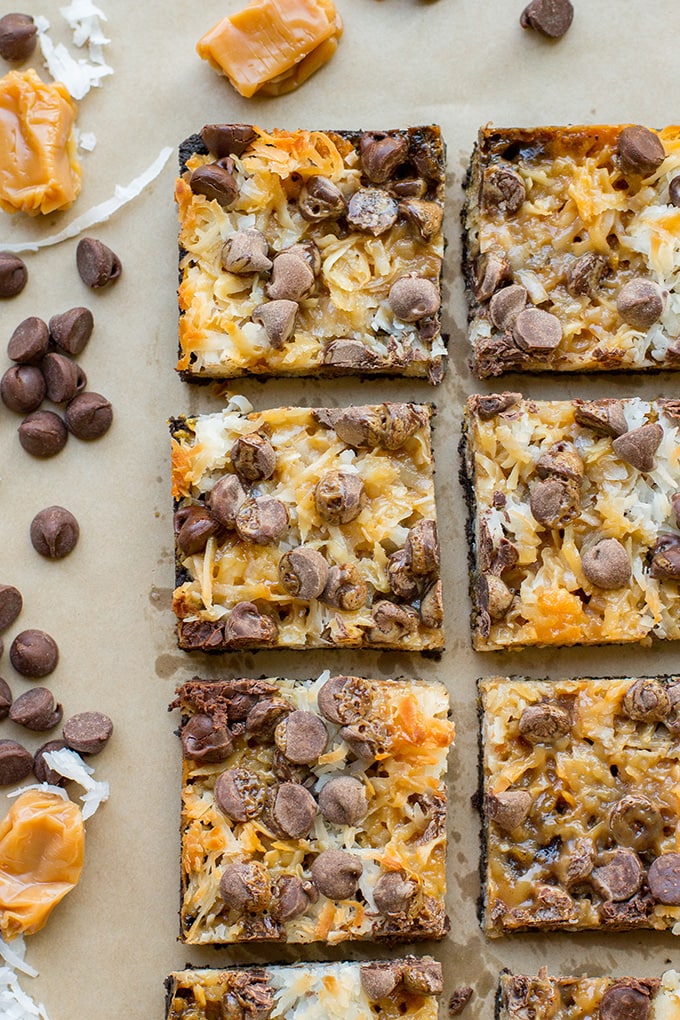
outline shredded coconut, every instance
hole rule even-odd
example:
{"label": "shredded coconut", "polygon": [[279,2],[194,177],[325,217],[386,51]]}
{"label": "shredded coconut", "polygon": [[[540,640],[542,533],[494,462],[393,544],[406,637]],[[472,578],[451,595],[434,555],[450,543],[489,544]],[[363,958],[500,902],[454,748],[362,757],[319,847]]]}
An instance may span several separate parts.
{"label": "shredded coconut", "polygon": [[94,771],[92,767],[86,764],[76,752],[67,748],[57,750],[45,752],[44,759],[47,765],[61,775],[74,781],[84,788],[86,792],[80,798],[83,803],[82,814],[84,820],[92,816],[101,804],[109,798],[109,782],[93,780]]}
{"label": "shredded coconut", "polygon": [[103,47],[110,42],[102,30],[100,20],[107,20],[103,12],[88,0],[75,0],[69,6],[59,9],[72,30],[74,46],[81,48],[87,44],[88,58],[80,57],[76,60],[62,43],[55,45],[49,35],[50,22],[42,16],[35,17],[39,43],[45,65],[53,79],[63,83],[71,96],[77,100],[82,99],[92,87],[99,87],[102,79],[112,74],[114,70],[104,60]]}
{"label": "shredded coconut", "polygon": [[37,971],[24,962],[25,948],[23,937],[19,936],[14,940],[12,948],[0,938],[0,955],[5,961],[5,965],[0,967],[0,1016],[5,1020],[27,1020],[37,1017],[41,1020],[49,1020],[45,1007],[40,1003],[36,1004],[34,1000],[21,989],[16,971],[19,971],[31,977],[37,976]]}
{"label": "shredded coconut", "polygon": [[115,212],[138,196],[145,187],[159,175],[173,151],[172,147],[165,147],[161,151],[155,161],[141,174],[126,186],[117,185],[113,197],[93,207],[74,220],[60,232],[40,239],[9,244],[3,244],[3,250],[16,253],[34,251],[57,244],[74,237],[90,227],[107,221]]}

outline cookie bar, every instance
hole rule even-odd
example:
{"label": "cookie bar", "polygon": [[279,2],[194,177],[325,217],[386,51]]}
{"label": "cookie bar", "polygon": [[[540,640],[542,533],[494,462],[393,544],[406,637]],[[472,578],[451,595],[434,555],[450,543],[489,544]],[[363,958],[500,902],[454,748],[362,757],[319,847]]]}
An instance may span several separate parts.
{"label": "cookie bar", "polygon": [[657,131],[635,126],[586,126],[502,129],[490,127],[481,129],[469,169],[464,215],[464,266],[474,370],[479,377],[497,376],[509,371],[578,371],[632,369],[678,369],[680,363],[680,126]]}
{"label": "cookie bar", "polygon": [[177,585],[174,595],[180,648],[210,651],[265,647],[370,647],[425,651],[443,648],[443,617],[430,436],[431,407],[412,404],[387,404],[334,409],[284,408],[247,413],[242,398],[236,398],[222,413],[177,419],[171,423]]}
{"label": "cookie bar", "polygon": [[400,1016],[410,1020],[437,1020],[437,996],[441,993],[443,984],[441,964],[431,958],[411,956],[391,961],[323,963],[300,963],[262,967],[238,967],[186,970],[170,974],[166,982],[167,999],[166,1020],[213,1020],[216,1016],[256,1017],[260,1020],[291,1020],[309,1012],[334,1020],[374,1020],[386,1016],[394,1020]]}
{"label": "cookie bar", "polygon": [[469,508],[473,645],[478,650],[539,646],[634,642],[680,637],[680,531],[677,514],[680,510],[680,402],[632,398],[543,402],[525,400],[516,392],[470,397],[465,410],[463,472]]}
{"label": "cookie bar", "polygon": [[175,196],[179,211],[179,373],[192,382],[252,375],[295,376],[386,374],[423,377],[436,384],[442,380],[447,347],[440,328],[440,282],[444,242],[442,230],[446,156],[439,127],[427,126],[381,132],[347,131],[266,131],[253,125],[208,125],[182,143]]}
{"label": "cookie bar", "polygon": [[482,922],[487,935],[497,936],[522,930],[652,929],[680,931],[679,791],[680,787],[680,680],[676,677],[583,679],[552,681],[497,677],[480,681],[481,717],[481,801],[483,821],[482,883]]}
{"label": "cookie bar", "polygon": [[496,1007],[496,1020],[525,1020],[529,1015],[536,1020],[590,1020],[596,1016],[604,1020],[667,1020],[680,1014],[680,972],[668,971],[659,978],[605,977],[552,977],[544,967],[537,976],[503,973],[500,978]]}
{"label": "cookie bar", "polygon": [[185,682],[172,706],[180,709],[183,760],[180,940],[190,945],[257,941],[300,943],[369,939],[393,942],[442,937],[449,928],[444,909],[446,833],[446,759],[455,731],[448,719],[448,695],[443,685],[421,681],[367,679],[351,676],[330,676],[328,670],[315,681],[235,679]]}

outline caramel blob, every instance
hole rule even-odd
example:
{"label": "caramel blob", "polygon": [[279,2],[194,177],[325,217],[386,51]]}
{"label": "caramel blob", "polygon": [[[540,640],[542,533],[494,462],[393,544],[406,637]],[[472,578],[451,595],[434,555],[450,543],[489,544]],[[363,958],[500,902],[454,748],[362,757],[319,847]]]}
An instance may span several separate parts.
{"label": "caramel blob", "polygon": [[17,799],[6,816],[0,823],[0,935],[8,941],[20,934],[34,934],[43,927],[53,909],[79,881],[84,859],[84,826],[80,808],[72,802],[50,792],[33,789],[25,792]]}
{"label": "caramel blob", "polygon": [[74,129],[77,107],[62,83],[45,84],[33,69],[13,71],[0,79],[0,207],[7,212],[22,211],[30,215],[47,214],[68,208],[78,196],[81,186],[81,168],[77,159]]}

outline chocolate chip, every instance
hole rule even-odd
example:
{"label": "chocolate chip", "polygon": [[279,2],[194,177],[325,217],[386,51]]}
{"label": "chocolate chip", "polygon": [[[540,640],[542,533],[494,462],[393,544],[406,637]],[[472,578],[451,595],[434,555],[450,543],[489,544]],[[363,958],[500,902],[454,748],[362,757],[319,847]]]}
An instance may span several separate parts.
{"label": "chocolate chip", "polygon": [[664,310],[664,293],[661,287],[654,281],[642,278],[636,278],[625,284],[620,290],[617,296],[616,306],[619,314],[624,321],[638,330],[646,330],[659,320]]}
{"label": "chocolate chip", "polygon": [[263,326],[266,338],[272,348],[279,349],[293,336],[299,305],[294,301],[283,299],[267,301],[253,309],[251,317],[254,322],[259,323]]}
{"label": "chocolate chip", "polygon": [[13,698],[11,690],[8,684],[4,679],[0,678],[0,720],[6,718],[9,713]]}
{"label": "chocolate chip", "polygon": [[439,628],[443,626],[444,619],[443,596],[443,588],[441,580],[437,580],[425,591],[422,597],[420,605],[420,616],[423,623],[426,627],[435,628]]}
{"label": "chocolate chip", "polygon": [[255,140],[257,134],[250,124],[215,124],[205,125],[200,132],[202,138],[207,148],[219,158],[232,155],[240,156],[250,143]]}
{"label": "chocolate chip", "polygon": [[519,719],[519,733],[532,744],[541,743],[550,743],[560,739],[568,734],[571,729],[571,719],[568,712],[558,705],[547,702],[524,707]]}
{"label": "chocolate chip", "polygon": [[623,129],[619,136],[617,146],[620,163],[624,173],[635,174],[646,176],[655,172],[664,160],[666,155],[663,144],[658,135],[641,125],[633,125]]}
{"label": "chocolate chip", "polygon": [[651,550],[652,556],[649,573],[652,578],[659,579],[675,579],[680,577],[680,538],[674,534],[660,534]]}
{"label": "chocolate chip", "polygon": [[506,615],[514,599],[514,593],[502,579],[491,572],[482,575],[480,580],[486,587],[486,594],[487,610],[492,620],[500,620]]}
{"label": "chocolate chip", "polygon": [[210,201],[216,201],[221,207],[226,208],[230,207],[238,196],[238,185],[231,169],[216,162],[209,164],[204,164],[193,171],[189,180],[190,188],[194,194],[204,196]]}
{"label": "chocolate chip", "polygon": [[321,595],[327,583],[329,570],[325,557],[318,551],[310,547],[300,546],[286,553],[279,562],[279,578],[281,585],[287,593],[297,598],[307,600],[317,598]]}
{"label": "chocolate chip", "polygon": [[237,514],[246,498],[246,493],[238,477],[232,474],[227,474],[217,481],[207,498],[207,504],[213,517],[223,526],[230,529],[234,527]]}
{"label": "chocolate chip", "polygon": [[384,731],[379,722],[366,723],[361,720],[353,724],[342,726],[337,734],[347,745],[349,749],[356,758],[363,762],[369,763],[373,761],[378,753],[384,750],[386,739]]}
{"label": "chocolate chip", "polygon": [[235,528],[238,535],[242,540],[261,545],[277,542],[284,536],[288,529],[289,519],[287,508],[279,499],[271,496],[261,496],[251,499],[247,499],[240,508],[235,521]]}
{"label": "chocolate chip", "polygon": [[254,433],[238,438],[231,447],[230,458],[233,466],[238,475],[248,481],[256,481],[270,478],[273,474],[276,467],[276,454],[271,443],[267,437],[258,433]]}
{"label": "chocolate chip", "polygon": [[240,602],[235,605],[226,621],[224,633],[226,644],[232,648],[273,645],[277,642],[278,628],[276,621],[271,617],[261,612],[253,602]]}
{"label": "chocolate chip", "polygon": [[402,980],[405,988],[408,992],[418,995],[439,995],[443,990],[443,976],[441,963],[425,958],[407,964],[404,968]]}
{"label": "chocolate chip", "polygon": [[386,916],[394,916],[406,912],[410,904],[418,893],[418,884],[403,871],[396,871],[384,874],[379,878],[374,889],[374,901],[379,912]]}
{"label": "chocolate chip", "polygon": [[74,515],[64,507],[54,505],[46,508],[35,515],[30,526],[30,540],[35,550],[41,555],[51,559],[59,559],[63,558],[73,551],[78,541],[79,535],[79,525]]}
{"label": "chocolate chip", "polygon": [[26,778],[31,772],[33,768],[33,756],[24,746],[13,740],[0,740],[0,786],[12,785]]}
{"label": "chocolate chip", "polygon": [[328,580],[324,589],[319,598],[327,604],[342,610],[353,612],[364,606],[368,598],[368,587],[361,574],[359,567],[354,562],[330,567],[328,573]]}
{"label": "chocolate chip", "polygon": [[347,214],[347,221],[350,226],[360,231],[366,232],[376,236],[383,234],[393,226],[397,219],[398,213],[398,202],[385,191],[379,188],[360,188],[352,196],[349,202]]}
{"label": "chocolate chip", "polygon": [[651,471],[655,463],[655,455],[663,437],[663,427],[657,423],[649,423],[633,429],[614,439],[612,444],[615,452],[619,457],[639,470],[645,472]]}
{"label": "chocolate chip", "polygon": [[76,251],[76,260],[78,272],[83,282],[89,287],[95,289],[105,287],[114,281],[121,275],[122,265],[117,255],[101,241],[91,237],[84,237],[79,241]]}
{"label": "chocolate chip", "polygon": [[671,708],[670,699],[664,685],[652,678],[640,678],[627,689],[622,702],[622,710],[630,719],[647,722],[661,722],[669,715]]}
{"label": "chocolate chip", "polygon": [[662,854],[653,861],[649,869],[647,877],[650,890],[656,902],[671,906],[680,906],[680,853],[671,852]]}
{"label": "chocolate chip", "polygon": [[94,326],[94,319],[90,310],[85,307],[78,306],[56,315],[49,319],[49,331],[51,339],[60,349],[73,356],[78,356],[85,348],[91,336]]}
{"label": "chocolate chip", "polygon": [[528,293],[525,287],[518,284],[512,284],[495,292],[491,298],[489,305],[489,312],[493,326],[502,331],[511,328],[518,314],[525,308],[528,298]]}
{"label": "chocolate chip", "polygon": [[373,183],[382,184],[387,181],[408,156],[409,145],[407,137],[376,133],[365,132],[361,136],[359,145],[361,166],[366,177]]}
{"label": "chocolate chip", "polygon": [[87,383],[87,378],[84,372],[77,363],[66,356],[52,351],[46,355],[39,366],[45,381],[47,398],[55,403],[65,403],[71,400],[84,389]]}
{"label": "chocolate chip", "polygon": [[399,199],[420,199],[424,197],[427,192],[428,188],[427,182],[422,178],[418,177],[410,177],[408,178],[401,178],[390,182],[389,187],[390,192]]}
{"label": "chocolate chip", "polygon": [[291,712],[292,708],[290,704],[282,699],[274,698],[260,698],[248,713],[245,724],[247,734],[268,741],[272,740],[275,728],[281,720],[282,716]]}
{"label": "chocolate chip", "polygon": [[599,435],[611,437],[619,436],[626,432],[628,428],[621,401],[613,398],[604,398],[599,400],[589,401],[583,401],[578,399],[574,401],[574,418],[577,423],[587,427]]}
{"label": "chocolate chip", "polygon": [[476,299],[480,302],[486,301],[502,286],[512,280],[512,271],[506,257],[502,254],[491,251],[480,255],[475,264],[474,278],[472,286]]}
{"label": "chocolate chip", "polygon": [[9,298],[17,295],[25,288],[28,278],[28,273],[26,265],[18,256],[8,252],[0,252],[0,298]]}
{"label": "chocolate chip", "polygon": [[45,783],[57,786],[65,786],[69,781],[69,779],[50,767],[45,760],[45,754],[49,752],[56,751],[64,749],[68,746],[64,740],[58,739],[48,741],[39,747],[35,753],[33,764],[33,771],[38,782]]}
{"label": "chocolate chip", "polygon": [[250,228],[238,231],[228,237],[221,250],[221,262],[224,269],[236,275],[269,272],[272,267],[272,260],[268,257],[269,246],[266,238],[262,232],[254,228]]}
{"label": "chocolate chip", "polygon": [[512,329],[512,335],[517,345],[523,350],[536,354],[548,353],[557,348],[561,341],[563,335],[561,321],[553,314],[531,306],[520,312],[514,322]]}
{"label": "chocolate chip", "polygon": [[360,972],[361,987],[370,1001],[376,1002],[390,995],[400,982],[403,968],[399,963],[387,962],[374,962],[361,965]]}
{"label": "chocolate chip", "polygon": [[52,637],[44,631],[37,629],[28,629],[17,635],[12,642],[9,653],[12,666],[21,675],[30,679],[37,679],[49,675],[56,667],[59,657],[58,646]]}
{"label": "chocolate chip", "polygon": [[315,799],[304,786],[294,782],[284,782],[277,787],[273,795],[272,816],[276,826],[285,836],[295,839],[300,839],[307,836],[313,824],[317,814],[317,807]]}
{"label": "chocolate chip", "polygon": [[388,559],[387,572],[390,589],[398,598],[412,600],[418,595],[419,587],[418,582],[410,569],[409,558],[405,549],[401,549],[392,554]]}
{"label": "chocolate chip", "polygon": [[328,742],[328,732],[325,724],[319,716],[308,711],[296,710],[289,715],[277,725],[274,736],[276,745],[287,759],[295,764],[310,764],[317,761],[324,752]]}
{"label": "chocolate chip", "polygon": [[63,737],[70,748],[82,754],[95,755],[101,752],[113,733],[113,724],[111,719],[103,713],[94,711],[86,711],[71,717],[63,726]]}
{"label": "chocolate chip", "polygon": [[350,676],[336,676],[328,679],[318,691],[317,702],[319,712],[328,720],[340,725],[352,723],[364,718],[368,715],[371,705],[371,692],[369,684],[362,678]]}
{"label": "chocolate chip", "polygon": [[112,423],[113,413],[111,403],[101,394],[92,391],[80,392],[66,406],[65,417],[69,431],[79,439],[84,440],[95,440],[107,432]]}
{"label": "chocolate chip", "polygon": [[271,277],[265,288],[265,293],[270,300],[285,300],[293,302],[298,302],[309,295],[315,283],[314,275],[307,261],[299,255],[284,251],[279,254],[274,258]]}
{"label": "chocolate chip", "polygon": [[577,258],[571,263],[567,272],[566,281],[567,289],[571,295],[576,296],[593,295],[597,290],[602,278],[609,268],[609,264],[603,256],[591,252]]}
{"label": "chocolate chip", "polygon": [[583,459],[574,445],[564,439],[554,444],[540,456],[536,464],[536,472],[540,478],[546,478],[552,475],[581,482],[585,471]]}
{"label": "chocolate chip", "polygon": [[304,881],[293,875],[284,875],[278,881],[276,891],[276,902],[272,908],[272,912],[276,919],[282,922],[291,920],[305,913],[310,903],[318,901],[318,892],[312,883],[308,881]]}
{"label": "chocolate chip", "polygon": [[265,789],[257,775],[249,769],[243,768],[227,769],[219,775],[214,785],[214,799],[220,810],[230,819],[237,822],[244,822],[258,816],[261,812],[265,802]]}
{"label": "chocolate chip", "polygon": [[581,564],[583,572],[588,581],[600,588],[607,590],[615,590],[626,586],[630,581],[632,570],[629,554],[621,543],[615,537],[601,540],[581,551]]}
{"label": "chocolate chip", "polygon": [[26,364],[16,364],[7,369],[0,380],[0,397],[7,408],[12,411],[23,414],[35,411],[41,405],[46,393],[45,380],[39,368],[35,366]]}
{"label": "chocolate chip", "polygon": [[639,987],[635,987],[627,983],[613,983],[605,992],[601,999],[599,1007],[599,1020],[648,1020],[651,1013],[651,1002],[649,992]]}
{"label": "chocolate chip", "polygon": [[378,359],[360,340],[340,339],[331,342],[325,348],[323,354],[323,365],[329,367],[329,374],[341,374],[345,370],[353,371],[357,369],[363,369],[370,370],[378,364]]}
{"label": "chocolate chip", "polygon": [[517,392],[507,391],[501,394],[479,395],[476,400],[476,408],[479,418],[483,421],[488,421],[517,404],[522,400],[522,394]]}
{"label": "chocolate chip", "polygon": [[441,230],[443,219],[443,206],[435,201],[426,201],[414,198],[400,201],[398,206],[400,214],[417,230],[420,237],[424,242],[430,242]]}
{"label": "chocolate chip", "polygon": [[374,602],[371,615],[372,625],[367,635],[370,643],[380,645],[399,646],[403,640],[417,629],[419,622],[418,612],[409,607],[403,607],[384,599]]}
{"label": "chocolate chip", "polygon": [[324,522],[334,525],[349,523],[357,518],[365,506],[367,499],[363,482],[360,475],[346,471],[329,470],[324,473],[314,489],[314,501],[317,513]]}
{"label": "chocolate chip", "polygon": [[19,62],[28,59],[35,50],[37,39],[37,27],[33,18],[29,15],[21,13],[10,13],[0,18],[0,56],[4,59],[11,62]]}
{"label": "chocolate chip", "polygon": [[345,199],[339,188],[329,178],[319,175],[311,175],[306,181],[300,193],[299,200],[299,209],[301,217],[309,222],[319,222],[338,219],[345,213],[346,207]]}
{"label": "chocolate chip", "polygon": [[192,505],[178,509],[174,515],[173,522],[178,550],[185,555],[190,556],[203,551],[209,538],[217,532],[219,525],[208,509],[201,505]]}
{"label": "chocolate chip", "polygon": [[198,713],[190,718],[184,726],[181,732],[181,738],[184,756],[190,760],[209,762],[219,762],[225,760],[233,750],[233,742],[231,734],[226,725],[221,724],[206,714]]}
{"label": "chocolate chip", "polygon": [[46,687],[36,687],[30,689],[19,696],[14,700],[9,712],[9,718],[14,722],[30,730],[39,732],[49,730],[58,725],[62,718],[63,710],[61,704],[56,704],[53,695]]}
{"label": "chocolate chip", "polygon": [[525,790],[509,790],[489,795],[485,798],[485,807],[488,818],[506,831],[511,832],[524,822],[530,812],[532,804],[531,795]]}
{"label": "chocolate chip", "polygon": [[515,214],[526,199],[526,187],[520,175],[509,166],[497,164],[488,169],[485,173],[482,188],[482,203],[487,210],[492,211],[498,209],[501,213]]}
{"label": "chocolate chip", "polygon": [[529,28],[537,31],[548,38],[556,39],[564,36],[570,27],[573,19],[573,7],[570,0],[532,0],[523,11],[520,17],[520,23],[523,28]]}
{"label": "chocolate chip", "polygon": [[662,814],[647,797],[630,794],[623,797],[611,807],[608,818],[609,829],[617,844],[629,847],[637,851],[647,850],[662,836],[664,823]]}
{"label": "chocolate chip", "polygon": [[675,207],[680,207],[680,175],[676,175],[671,180],[669,184],[669,203]]}
{"label": "chocolate chip", "polygon": [[359,880],[363,872],[363,866],[359,858],[344,851],[333,849],[323,851],[316,857],[311,866],[311,877],[320,893],[332,900],[341,900],[348,899],[354,895],[359,885]]}
{"label": "chocolate chip", "polygon": [[23,599],[19,590],[15,587],[11,585],[0,584],[0,633],[10,627],[20,614],[23,604]]}
{"label": "chocolate chip", "polygon": [[529,502],[531,513],[537,522],[549,528],[562,528],[579,514],[581,505],[580,483],[574,480],[551,476],[534,484],[531,488]]}
{"label": "chocolate chip", "polygon": [[449,1016],[457,1016],[462,1013],[473,995],[474,991],[471,986],[462,986],[453,992],[449,998],[447,1009]]}
{"label": "chocolate chip", "polygon": [[435,315],[440,308],[441,298],[438,286],[431,280],[414,274],[410,274],[396,279],[388,292],[388,302],[396,318],[404,322],[412,323],[429,316]]}
{"label": "chocolate chip", "polygon": [[31,455],[42,458],[54,456],[62,450],[66,443],[68,436],[68,431],[64,422],[59,415],[51,411],[39,410],[30,414],[23,420],[18,429],[19,440],[22,447]]}
{"label": "chocolate chip", "polygon": [[612,852],[607,862],[602,866],[594,868],[591,877],[591,881],[594,888],[603,898],[615,902],[620,902],[630,899],[641,887],[644,874],[642,866],[636,853],[628,848]]}
{"label": "chocolate chip", "polygon": [[222,873],[219,886],[220,895],[225,904],[231,909],[240,912],[263,912],[267,907],[271,899],[271,889],[269,875],[264,865],[258,861],[254,860],[249,862],[238,861],[227,866]]}
{"label": "chocolate chip", "polygon": [[42,360],[48,349],[49,341],[49,332],[47,324],[40,318],[33,316],[21,321],[13,332],[8,343],[7,353],[11,360],[20,364],[36,364]]}
{"label": "chocolate chip", "polygon": [[440,549],[436,522],[431,519],[423,519],[409,529],[404,546],[411,571],[418,576],[424,576],[438,572],[440,565]]}
{"label": "chocolate chip", "polygon": [[319,792],[318,799],[319,809],[326,820],[332,823],[345,826],[355,826],[364,818],[368,810],[368,803],[364,786],[358,779],[348,776],[342,776],[329,780]]}

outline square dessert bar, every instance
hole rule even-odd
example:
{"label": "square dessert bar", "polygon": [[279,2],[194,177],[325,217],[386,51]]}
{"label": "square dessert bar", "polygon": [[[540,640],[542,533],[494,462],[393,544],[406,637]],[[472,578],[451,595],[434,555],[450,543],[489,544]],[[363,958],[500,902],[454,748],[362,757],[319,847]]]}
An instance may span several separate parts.
{"label": "square dessert bar", "polygon": [[434,384],[442,381],[447,347],[440,328],[440,282],[444,244],[442,229],[446,151],[437,125],[378,132],[352,131],[265,131],[253,125],[208,125],[180,145],[180,173],[174,190],[179,212],[179,359],[176,367],[185,380],[195,382],[249,375],[296,376],[385,374],[424,377]]}
{"label": "square dessert bar", "polygon": [[524,1020],[529,1016],[536,1020],[591,1020],[596,1017],[606,1020],[669,1020],[680,1015],[680,972],[668,971],[658,978],[564,976],[559,977],[549,976],[546,968],[542,968],[537,976],[503,973],[500,978],[496,1007],[496,1020]]}
{"label": "square dessert bar", "polygon": [[410,680],[378,680],[349,676],[330,676],[328,670],[313,682],[278,679],[192,680],[181,686],[171,707],[181,709],[182,779],[180,939],[191,945],[267,941],[301,943],[370,939],[390,942],[442,937],[449,928],[445,913],[446,785],[447,752],[454,736],[447,693],[442,684]]}
{"label": "square dessert bar", "polygon": [[431,407],[412,404],[385,404],[338,409],[290,407],[247,413],[238,409],[247,403],[237,397],[224,412],[171,422],[175,541],[177,574],[174,601],[180,648],[210,651],[266,647],[308,648],[363,647],[425,651],[443,648],[443,617],[430,436]]}
{"label": "square dessert bar", "polygon": [[492,937],[523,930],[579,930],[680,929],[680,681],[679,677],[582,679],[560,681],[497,677],[479,681],[481,706],[482,920],[484,931]]}
{"label": "square dessert bar", "polygon": [[470,397],[465,410],[463,472],[469,507],[473,646],[480,651],[528,646],[567,645],[633,642],[680,638],[680,461],[680,402],[662,400],[646,401],[639,398],[542,402],[522,399],[519,392]]}
{"label": "square dessert bar", "polygon": [[166,982],[167,999],[166,1020],[211,1020],[218,1017],[253,1017],[259,1020],[293,1020],[309,1013],[332,1020],[376,1020],[385,1016],[391,1020],[438,1020],[437,997],[441,993],[443,984],[441,964],[431,958],[410,956],[392,961],[323,963],[312,962],[273,966],[186,970],[170,974]]}
{"label": "square dessert bar", "polygon": [[680,126],[657,131],[637,126],[583,126],[504,129],[489,127],[481,129],[469,168],[464,215],[464,264],[474,371],[480,377],[497,376],[507,371],[567,371],[680,368]]}

